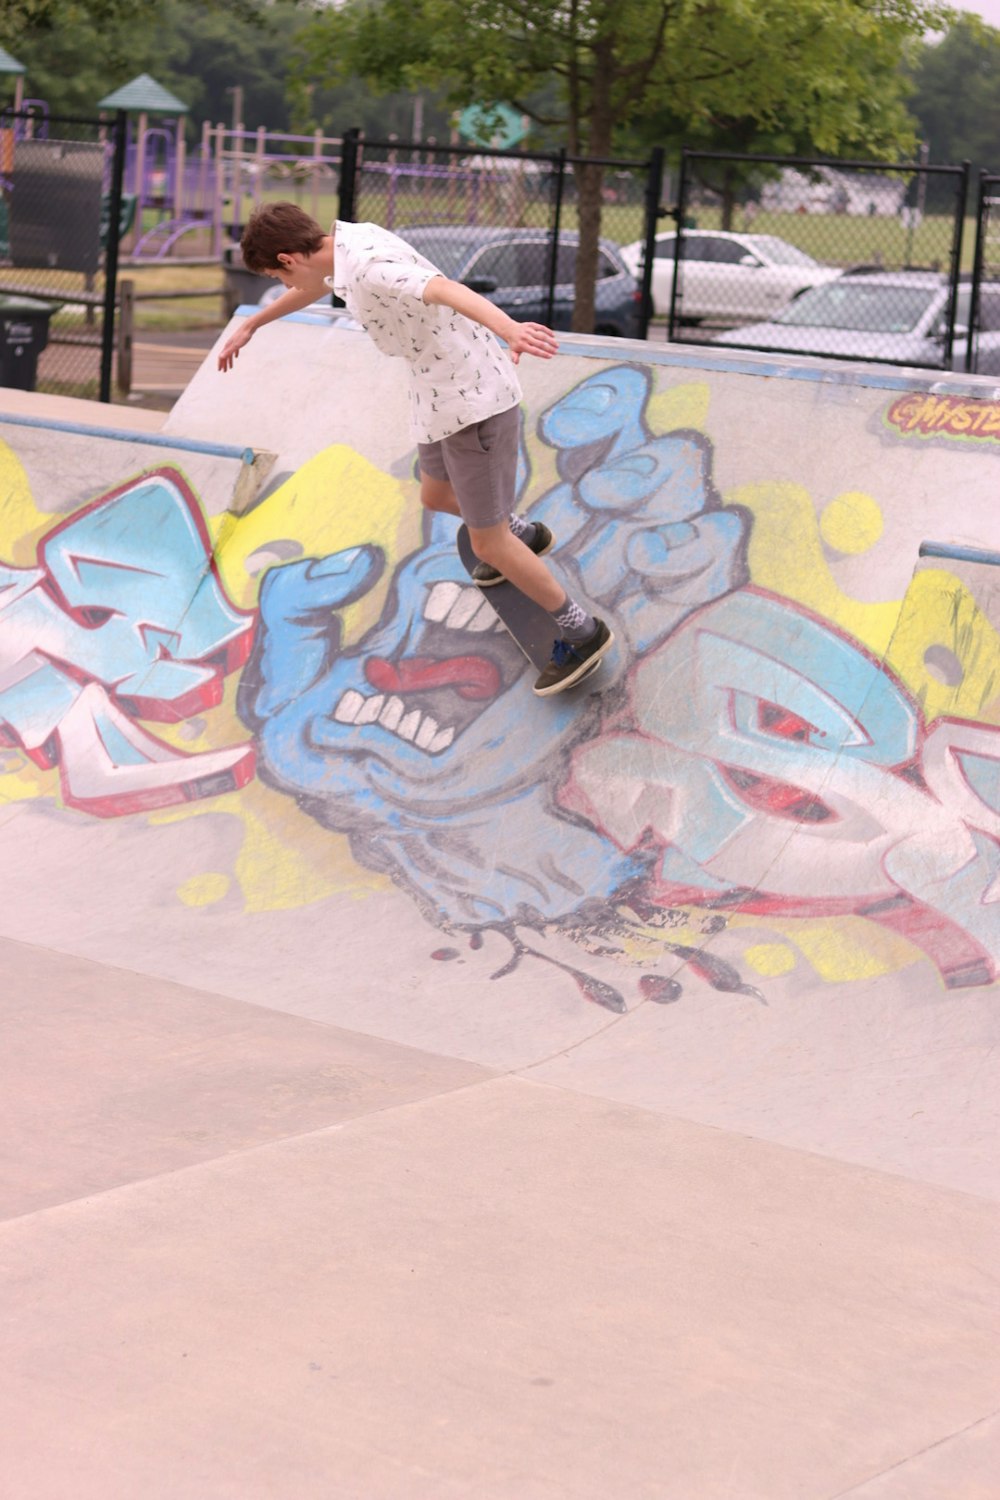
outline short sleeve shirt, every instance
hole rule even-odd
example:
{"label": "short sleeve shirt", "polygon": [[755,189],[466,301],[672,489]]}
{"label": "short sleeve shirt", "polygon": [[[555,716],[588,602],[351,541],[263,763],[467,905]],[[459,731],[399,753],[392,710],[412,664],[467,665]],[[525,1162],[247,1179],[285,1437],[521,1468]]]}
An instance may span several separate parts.
{"label": "short sleeve shirt", "polygon": [[374,224],[337,221],[334,225],[334,275],[327,281],[382,353],[404,359],[408,365],[411,421],[417,441],[433,442],[511,408],[521,400],[521,390],[512,361],[498,340],[485,328],[448,307],[423,302],[423,292],[428,282],[442,272],[399,237]]}

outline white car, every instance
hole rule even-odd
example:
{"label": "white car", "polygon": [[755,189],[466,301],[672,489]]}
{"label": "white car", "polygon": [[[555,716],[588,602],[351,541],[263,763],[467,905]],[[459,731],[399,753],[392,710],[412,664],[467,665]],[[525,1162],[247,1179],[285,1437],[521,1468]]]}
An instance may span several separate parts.
{"label": "white car", "polygon": [[[770,317],[803,291],[839,277],[842,271],[819,263],[790,243],[771,235],[693,230],[682,233],[680,276],[676,313],[678,319],[688,323],[704,320],[746,322]],[[676,234],[670,231],[656,236],[652,280],[653,305],[656,316],[669,316],[673,282]],[[644,241],[637,241],[621,250],[622,259],[637,278],[641,279]]]}

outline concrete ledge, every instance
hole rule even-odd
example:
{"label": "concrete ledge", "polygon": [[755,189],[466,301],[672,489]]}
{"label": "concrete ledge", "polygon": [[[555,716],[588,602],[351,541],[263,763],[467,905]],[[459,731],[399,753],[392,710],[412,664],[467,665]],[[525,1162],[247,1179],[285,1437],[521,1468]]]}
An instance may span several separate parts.
{"label": "concrete ledge", "polygon": [[163,424],[166,413],[125,405],[107,404],[99,402],[0,387],[0,415],[24,416],[77,424],[89,427],[106,427],[125,428],[139,432],[157,432]]}

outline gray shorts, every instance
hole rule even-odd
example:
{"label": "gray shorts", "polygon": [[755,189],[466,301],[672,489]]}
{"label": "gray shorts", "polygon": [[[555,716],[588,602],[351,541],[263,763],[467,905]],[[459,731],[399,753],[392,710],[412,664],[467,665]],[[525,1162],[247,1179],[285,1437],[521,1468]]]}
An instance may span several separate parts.
{"label": "gray shorts", "polygon": [[504,412],[468,426],[436,442],[418,444],[419,465],[422,472],[431,478],[451,484],[464,520],[469,527],[483,529],[507,521],[515,506],[520,419],[519,407],[515,405]]}

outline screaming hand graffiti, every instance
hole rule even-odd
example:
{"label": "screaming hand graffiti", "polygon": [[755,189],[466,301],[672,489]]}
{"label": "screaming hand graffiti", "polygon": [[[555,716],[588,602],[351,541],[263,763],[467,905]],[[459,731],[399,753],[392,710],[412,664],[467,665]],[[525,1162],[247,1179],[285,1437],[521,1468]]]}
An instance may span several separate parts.
{"label": "screaming hand graffiti", "polygon": [[[559,928],[585,949],[626,953],[637,930],[727,991],[757,994],[705,945],[737,917],[775,924],[864,917],[930,956],[949,987],[993,982],[1000,953],[995,887],[1000,873],[1000,736],[994,726],[943,712],[931,717],[898,674],[844,628],[754,580],[748,558],[758,514],[723,500],[715,485],[713,443],[696,425],[657,430],[650,371],[623,364],[603,369],[553,400],[524,435],[520,474],[521,511],[552,528],[566,581],[614,624],[618,653],[588,688],[539,706],[526,691],[524,662],[454,555],[455,522],[436,516],[416,549],[396,558],[372,541],[296,558],[276,532],[274,555],[294,557],[263,572],[255,612],[236,608],[221,580],[199,504],[179,474],[165,469],[137,477],[48,530],[32,568],[0,564],[0,740],[43,768],[57,766],[65,805],[108,818],[245,788],[256,770],[273,797],[292,798],[322,828],[347,837],[357,867],[391,877],[438,929],[470,939],[490,927],[511,937],[511,967],[533,952],[532,933]],[[226,745],[190,754],[144,727],[217,711],[226,677],[239,682]],[[643,994],[663,1004],[677,998],[675,980],[647,974]],[[348,621],[372,599],[381,600],[373,623],[352,632]],[[619,1010],[615,990],[591,980],[588,998]],[[903,432],[903,404],[895,402],[886,420]]]}

